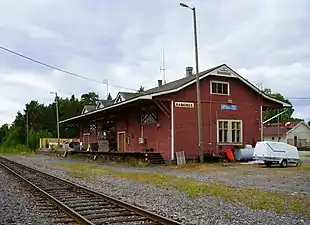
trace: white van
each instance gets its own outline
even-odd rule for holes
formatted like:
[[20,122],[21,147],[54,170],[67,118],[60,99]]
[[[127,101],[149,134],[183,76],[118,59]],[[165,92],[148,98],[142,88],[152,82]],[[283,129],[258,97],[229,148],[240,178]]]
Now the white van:
[[254,151],[253,157],[255,160],[264,161],[265,165],[267,166],[271,166],[271,164],[276,163],[280,164],[282,168],[283,167],[287,167],[288,164],[295,164],[296,166],[300,164],[301,162],[299,155],[298,150],[296,147],[282,142],[268,141],[260,141],[262,142],[257,142]]

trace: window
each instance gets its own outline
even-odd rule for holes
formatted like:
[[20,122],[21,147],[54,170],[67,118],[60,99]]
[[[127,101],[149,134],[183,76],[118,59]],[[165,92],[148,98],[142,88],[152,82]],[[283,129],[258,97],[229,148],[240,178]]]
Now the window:
[[219,129],[218,128],[219,132],[219,138],[218,142],[228,142],[228,121],[219,121],[218,125]]
[[157,117],[156,108],[152,107],[148,107],[150,108],[142,108],[141,111],[141,124],[149,124],[156,123],[157,121]]
[[218,143],[242,143],[242,121],[240,120],[219,120],[217,121],[218,133]]
[[232,128],[231,135],[232,133],[231,141],[235,143],[240,143],[241,141],[241,123],[240,121],[236,122],[237,121],[233,121],[231,122],[232,126]]
[[215,81],[211,81],[211,93],[214,94],[229,95],[229,83],[227,82],[221,82]]

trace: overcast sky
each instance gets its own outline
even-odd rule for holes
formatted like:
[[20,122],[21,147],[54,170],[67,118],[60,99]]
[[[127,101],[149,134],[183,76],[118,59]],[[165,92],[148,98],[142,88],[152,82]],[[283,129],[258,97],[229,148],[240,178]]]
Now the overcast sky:
[[[114,98],[118,91],[131,91],[111,86],[114,85],[137,89],[142,85],[149,88],[155,85],[162,76],[159,69],[162,61],[162,49],[165,48],[166,77],[168,81],[183,77],[186,65],[194,65],[192,15],[190,10],[179,6],[178,0],[56,0],[0,0],[0,45],[26,55],[75,73],[97,80],[109,79],[109,90]],[[310,13],[310,0],[262,0],[258,1],[240,0],[184,0],[183,2],[197,7],[200,71],[224,63],[255,84],[261,82],[263,86],[290,98],[299,97],[310,97]],[[106,98],[106,85],[84,80],[55,71],[23,59],[0,49],[0,124],[12,122],[18,110],[22,110],[26,102],[34,99],[48,104],[55,98],[48,92],[55,91],[64,97],[74,94],[79,97],[83,92],[96,91],[102,98]],[[310,99],[298,100],[291,99],[295,109],[295,116],[310,119]]]

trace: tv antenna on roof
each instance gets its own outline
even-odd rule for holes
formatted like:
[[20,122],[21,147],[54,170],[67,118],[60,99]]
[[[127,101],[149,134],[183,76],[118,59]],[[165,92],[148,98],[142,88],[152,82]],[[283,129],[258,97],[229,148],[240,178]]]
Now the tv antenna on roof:
[[162,61],[163,59],[162,64],[160,67],[160,73],[162,70],[163,74],[163,81],[165,85],[166,83],[166,75],[165,71],[166,71],[165,65],[165,61],[164,48],[163,49],[163,53],[162,58],[163,56]]

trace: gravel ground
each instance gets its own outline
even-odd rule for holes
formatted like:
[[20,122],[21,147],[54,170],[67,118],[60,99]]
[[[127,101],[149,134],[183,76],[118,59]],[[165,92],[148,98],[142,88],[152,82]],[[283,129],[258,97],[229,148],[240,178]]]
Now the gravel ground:
[[[50,208],[51,206],[49,203],[35,195],[30,192],[29,187],[25,187],[19,180],[6,171],[0,166],[0,224],[3,225],[11,224],[26,225],[30,224],[35,225],[39,224],[46,225],[52,224],[55,225],[55,221],[60,213],[54,207]],[[44,206],[45,210],[42,210]]]
[[[254,187],[259,188],[265,191],[280,192],[285,193],[298,194],[304,196],[310,196],[310,173],[301,172],[297,170],[295,171],[290,171],[286,169],[278,168],[261,168],[254,168],[244,166],[241,168],[235,168],[231,169],[227,168],[219,168],[219,170],[210,171],[207,173],[174,169],[170,168],[166,169],[159,167],[148,167],[144,168],[128,167],[113,167],[113,169],[130,172],[135,172],[152,173],[156,172],[164,174],[173,175],[182,178],[189,178],[204,182],[214,182],[218,181],[227,183],[229,185],[237,187]],[[56,159],[51,163],[57,163],[57,160],[64,160],[68,162],[76,163],[76,160],[67,158],[65,159]],[[301,157],[306,163],[310,163],[307,161],[310,157]],[[45,156],[38,156],[41,160]]]
[[[121,199],[126,202],[137,205],[162,215],[183,221],[183,224],[196,224],[194,225],[211,224],[217,225],[224,224],[251,224],[255,225],[262,224],[274,225],[278,224],[285,225],[299,225],[310,224],[310,221],[303,218],[297,215],[278,215],[270,211],[252,210],[241,204],[233,204],[224,202],[218,198],[212,197],[200,197],[193,199],[187,197],[184,193],[174,190],[159,189],[153,186],[128,180],[104,176],[96,176],[86,180],[68,177],[64,169],[54,168],[55,163],[64,162],[74,162],[74,160],[60,159],[51,158],[42,156],[36,157],[9,157],[15,160],[62,178],[68,179],[104,193]],[[49,166],[48,168],[36,166],[34,162],[39,162]],[[138,169],[143,172],[158,170],[159,168]]]

